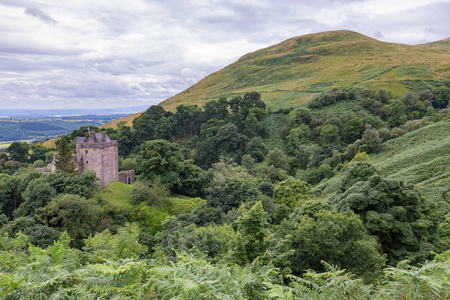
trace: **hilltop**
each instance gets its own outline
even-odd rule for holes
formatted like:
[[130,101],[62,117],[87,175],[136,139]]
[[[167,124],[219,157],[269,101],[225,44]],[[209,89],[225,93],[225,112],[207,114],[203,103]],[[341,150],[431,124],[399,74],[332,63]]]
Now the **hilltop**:
[[[394,96],[401,96],[408,90],[416,91],[432,87],[435,80],[446,80],[450,78],[450,38],[439,41],[411,46],[403,44],[383,42],[352,31],[340,30],[305,35],[288,39],[278,44],[246,54],[237,61],[222,69],[208,76],[184,91],[160,103],[167,110],[173,110],[181,104],[203,106],[206,102],[223,97],[229,98],[251,91],[256,91],[260,93],[264,102],[275,108],[283,108],[295,106],[306,102],[319,93],[329,89],[350,86],[372,89],[383,88],[392,92]],[[117,121],[125,120],[129,126],[132,120],[130,116]],[[102,127],[115,127],[116,121]],[[140,113],[131,117],[137,117]]]
[[247,54],[234,63],[208,76],[183,92],[160,103],[169,111],[181,104],[196,104],[201,106],[208,101],[222,96],[229,97],[251,91],[258,91],[266,103],[275,107],[286,107],[300,104],[312,98],[315,94],[334,87],[351,86],[373,89],[383,88],[392,91],[394,95],[400,95],[409,89],[414,88],[414,81],[444,80],[449,78],[450,64],[450,48],[449,39],[432,43],[413,46],[401,44],[382,42],[352,31],[342,30],[303,35],[286,40],[276,45]]

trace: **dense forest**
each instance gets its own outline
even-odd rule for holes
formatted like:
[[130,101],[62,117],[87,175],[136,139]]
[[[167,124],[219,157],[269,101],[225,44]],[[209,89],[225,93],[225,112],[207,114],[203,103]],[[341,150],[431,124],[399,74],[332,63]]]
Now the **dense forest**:
[[[95,173],[74,174],[62,165],[56,173],[42,174],[33,171],[49,162],[55,150],[19,142],[13,143],[0,157],[0,296],[6,299],[294,299],[448,299],[450,294],[450,203],[447,198],[448,188],[431,200],[413,183],[383,175],[370,158],[386,150],[384,144],[435,123],[450,121],[450,82],[436,82],[436,88],[407,93],[398,99],[385,90],[366,90],[351,88],[334,89],[321,93],[304,105],[293,108],[274,110],[267,107],[257,92],[250,92],[229,99],[223,98],[208,102],[201,108],[195,105],[180,105],[172,112],[153,105],[133,121],[133,127],[120,122],[115,129],[107,128],[108,135],[119,142],[119,170],[136,169],[138,181],[132,186],[114,183],[103,190],[97,189]],[[88,135],[86,125],[61,138],[57,144],[60,154],[74,149],[76,137]],[[101,130],[91,125],[90,130]]]

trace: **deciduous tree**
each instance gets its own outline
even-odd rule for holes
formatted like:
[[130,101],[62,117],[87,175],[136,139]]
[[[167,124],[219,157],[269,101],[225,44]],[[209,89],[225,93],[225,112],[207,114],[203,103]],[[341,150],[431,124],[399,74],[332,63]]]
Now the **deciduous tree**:
[[45,206],[37,210],[36,214],[39,219],[52,226],[59,227],[67,231],[72,239],[72,246],[80,246],[81,239],[86,238],[91,234],[93,230],[100,220],[101,208],[92,200],[81,197],[77,195],[62,194],[52,200]]
[[14,142],[9,146],[8,146],[7,150],[10,159],[21,163],[25,163],[28,161],[29,153],[29,146],[27,143],[23,142]]
[[[428,257],[437,236],[437,225],[432,218],[428,218],[425,212],[429,212],[431,204],[412,186],[394,179],[383,178],[379,175],[373,175],[366,180],[356,182],[345,191],[332,199],[332,203],[337,210],[343,212],[349,210],[359,215],[368,233],[377,237],[381,247],[381,252],[388,255],[389,263],[394,264],[403,259],[409,259],[415,262],[423,261]],[[361,179],[367,176],[362,174]],[[368,165],[363,163],[361,167]],[[369,174],[371,168],[368,168]]]
[[282,204],[282,203],[286,205],[292,209],[296,207],[301,205],[308,200],[313,199],[315,196],[311,190],[311,186],[307,183],[303,181],[296,179],[290,178],[276,184],[273,195],[273,198],[276,203]]
[[[375,240],[366,233],[362,223],[358,216],[352,213],[341,214],[334,211],[321,210],[311,216],[307,215],[299,216],[291,216],[291,220],[282,222],[281,232],[291,235],[292,241],[291,247],[295,252],[291,260],[291,266],[294,274],[300,275],[306,270],[311,269],[318,271],[324,271],[323,261],[339,266],[357,274],[373,279],[380,273],[385,260],[378,252],[378,246]],[[294,212],[293,215],[297,214],[299,212]]]

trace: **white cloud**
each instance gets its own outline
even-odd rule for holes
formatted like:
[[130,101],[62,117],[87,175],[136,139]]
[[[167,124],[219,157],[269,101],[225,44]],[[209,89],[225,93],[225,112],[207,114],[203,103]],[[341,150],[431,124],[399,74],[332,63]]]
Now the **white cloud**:
[[28,107],[42,108],[50,106],[56,108],[92,106],[109,107],[155,104],[182,91],[207,75],[222,68],[247,53],[282,41],[290,37],[328,30],[348,29],[391,42],[415,43],[426,42],[447,38],[450,28],[447,15],[450,10],[449,1],[417,0],[402,1],[382,0],[351,1],[335,0],[300,1],[288,0],[254,0],[250,1],[230,0],[194,0],[190,1],[136,0],[85,0],[69,1],[47,0],[0,0],[0,35],[2,39],[0,46],[0,82],[1,108]]

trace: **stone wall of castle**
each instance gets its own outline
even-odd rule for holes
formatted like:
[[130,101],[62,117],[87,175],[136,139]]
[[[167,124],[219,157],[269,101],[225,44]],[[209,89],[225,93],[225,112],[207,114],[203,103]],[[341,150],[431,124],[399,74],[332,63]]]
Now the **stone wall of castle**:
[[102,189],[111,182],[119,181],[118,170],[118,143],[116,140],[112,141],[106,136],[106,133],[102,133],[100,137],[97,133],[97,138],[95,134],[90,136],[89,140],[81,142],[77,141],[76,148],[76,152],[78,163],[78,169],[80,173],[90,170],[94,171],[100,179],[100,185]]
[[133,170],[128,170],[130,171],[125,171],[119,172],[119,182],[125,183],[126,184],[130,184],[134,183],[135,179],[135,171]]

